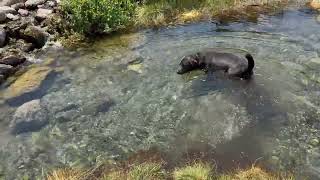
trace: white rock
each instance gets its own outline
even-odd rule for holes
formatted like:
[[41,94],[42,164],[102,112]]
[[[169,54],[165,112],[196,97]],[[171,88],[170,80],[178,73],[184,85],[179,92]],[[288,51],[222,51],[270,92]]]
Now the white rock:
[[19,9],[18,12],[20,15],[24,17],[29,15],[29,11],[24,9]]
[[17,15],[15,15],[10,13],[6,15],[7,18],[11,20],[15,21],[21,18]]
[[41,21],[42,20],[46,19],[49,15],[53,13],[54,12],[50,9],[38,9],[37,13],[35,17],[36,19]]

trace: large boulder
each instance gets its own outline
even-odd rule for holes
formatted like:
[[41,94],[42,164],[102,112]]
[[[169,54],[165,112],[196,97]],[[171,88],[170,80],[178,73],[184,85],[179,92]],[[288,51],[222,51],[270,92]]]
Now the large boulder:
[[49,15],[53,13],[53,10],[49,9],[38,9],[35,17],[37,19],[35,20],[41,21],[45,20]]
[[44,108],[41,107],[40,101],[38,98],[37,100],[33,100],[24,104],[17,108],[16,112],[14,114],[13,119],[10,123],[11,132],[14,134],[18,134],[35,131],[38,131],[48,123],[48,119],[47,112]]
[[6,45],[7,41],[7,35],[6,31],[2,28],[0,26],[0,48],[4,47]]
[[1,6],[0,9],[0,13],[8,14],[9,13],[13,14],[17,14],[17,12],[14,8],[7,6]]
[[26,102],[34,99],[41,98],[49,87],[55,74],[53,70],[48,67],[35,67],[30,69],[22,75],[4,91],[3,97],[5,98],[6,102],[12,106],[15,106],[20,105]]
[[24,3],[26,1],[24,0],[1,0],[0,5],[1,6],[10,6],[14,4],[20,3]]
[[20,55],[11,55],[4,57],[1,59],[0,60],[0,64],[3,64],[13,66],[17,66],[25,62],[26,60],[26,58]]
[[22,39],[26,40],[26,41],[34,44],[36,48],[40,48],[44,46],[46,42],[49,35],[43,29],[39,27],[33,26],[28,26],[20,35]]
[[25,2],[25,6],[30,9],[34,9],[38,7],[37,6],[45,3],[47,1],[45,0],[28,0]]

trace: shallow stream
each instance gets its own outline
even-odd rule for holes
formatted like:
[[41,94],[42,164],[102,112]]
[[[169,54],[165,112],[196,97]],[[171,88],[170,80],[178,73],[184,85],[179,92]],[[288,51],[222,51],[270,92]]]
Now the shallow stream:
[[[272,16],[260,15],[257,22],[236,22],[221,24],[204,22],[145,31],[124,35],[117,35],[96,41],[91,47],[74,50],[48,49],[46,53],[39,54],[37,58],[51,61],[50,67],[60,69],[54,80],[46,85],[46,91],[39,97],[41,106],[45,113],[39,113],[32,118],[45,118],[48,123],[37,131],[25,129],[12,133],[9,127],[19,103],[13,106],[2,99],[0,107],[0,180],[2,175],[8,179],[26,176],[42,176],[46,170],[66,165],[75,166],[90,166],[106,160],[124,160],[140,150],[156,149],[166,157],[168,165],[172,167],[186,161],[199,158],[212,163],[216,163],[219,170],[224,171],[257,163],[271,169],[292,171],[299,177],[308,176],[312,179],[320,179],[320,103],[320,30],[319,15],[309,10],[288,10]],[[249,51],[253,56],[256,63],[253,78],[249,81],[227,79],[217,74],[208,74],[198,71],[181,76],[175,73],[182,56],[207,48],[214,48],[242,55]]]

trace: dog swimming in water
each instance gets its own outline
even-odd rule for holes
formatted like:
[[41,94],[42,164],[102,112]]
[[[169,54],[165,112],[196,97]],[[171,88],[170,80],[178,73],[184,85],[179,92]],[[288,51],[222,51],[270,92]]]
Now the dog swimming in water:
[[202,69],[206,71],[206,72],[211,71],[217,71],[221,70],[225,72],[229,77],[239,77],[245,79],[249,79],[253,73],[253,69],[255,65],[253,57],[248,53],[243,57],[230,53],[214,51],[215,50],[209,50],[200,52],[190,55],[183,57],[180,63],[180,68],[177,73],[179,74],[183,74],[196,69]]

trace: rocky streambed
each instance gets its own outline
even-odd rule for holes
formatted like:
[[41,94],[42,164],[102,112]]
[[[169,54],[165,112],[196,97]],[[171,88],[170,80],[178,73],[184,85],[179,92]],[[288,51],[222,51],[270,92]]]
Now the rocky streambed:
[[[225,170],[260,163],[269,168],[276,170],[291,171],[299,178],[319,179],[320,130],[319,125],[319,95],[320,87],[319,73],[320,25],[317,19],[319,13],[305,7],[298,10],[286,10],[272,16],[259,15],[255,22],[244,21],[215,24],[208,22],[202,22],[123,35],[118,35],[98,40],[89,47],[69,50],[50,47],[33,54],[34,59],[41,59],[43,63],[30,65],[18,78],[3,85],[0,91],[0,176],[9,179],[44,177],[46,172],[59,167],[88,167],[104,162],[115,163],[141,151],[156,149],[166,156],[169,166],[175,166],[182,162],[199,158],[217,164],[218,169]],[[184,55],[206,48],[213,47],[240,54],[250,51],[257,62],[253,81],[233,81],[218,76],[195,72],[182,76],[176,75],[179,61]]]
[[33,63],[37,63],[37,59],[34,59],[34,54],[46,45],[49,46],[53,43],[46,43],[53,41],[56,31],[57,30],[52,28],[52,23],[59,23],[55,15],[58,10],[58,5],[59,1],[53,0],[4,0],[0,2],[0,83],[2,83],[9,77],[26,65]]

